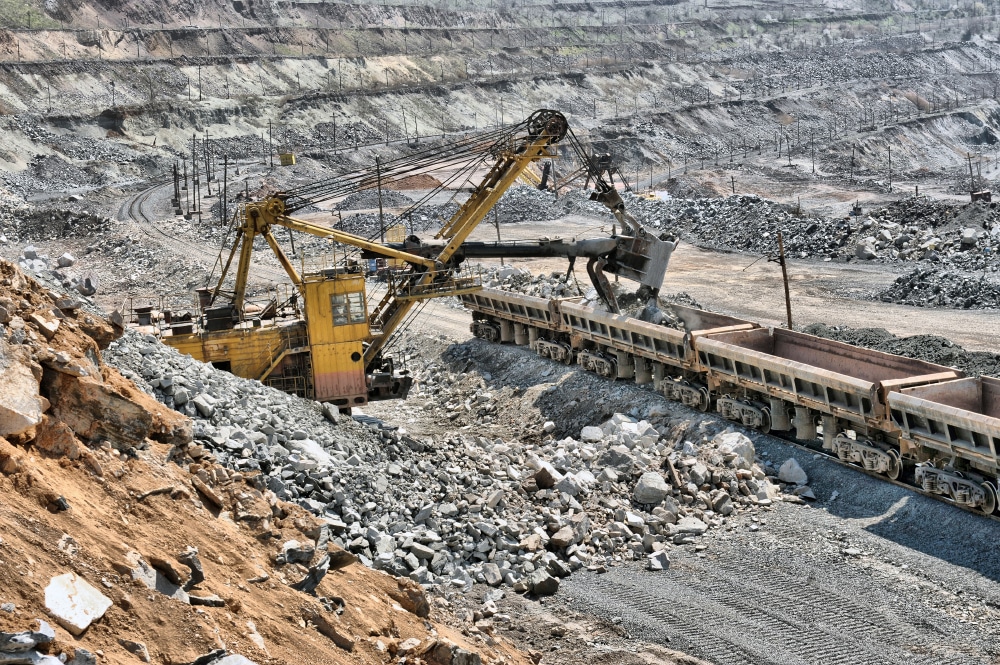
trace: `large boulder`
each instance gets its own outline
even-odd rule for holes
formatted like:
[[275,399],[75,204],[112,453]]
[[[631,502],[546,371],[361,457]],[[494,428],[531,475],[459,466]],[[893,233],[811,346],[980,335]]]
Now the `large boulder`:
[[725,455],[732,454],[736,456],[735,464],[738,468],[745,469],[750,469],[754,462],[755,454],[755,448],[753,443],[748,437],[741,433],[733,431],[726,431],[716,436],[713,440],[719,451]]
[[558,578],[551,576],[544,568],[539,568],[532,572],[528,578],[528,586],[530,591],[538,596],[547,596],[554,595],[558,590],[559,586],[559,582]]
[[671,492],[671,487],[667,484],[659,473],[655,472],[647,472],[641,476],[634,490],[634,498],[638,503],[647,504],[658,504]]
[[75,573],[71,572],[52,578],[45,590],[45,604],[47,609],[65,629],[75,636],[81,635],[94,621],[99,620],[112,605],[112,601]]
[[808,483],[808,477],[806,473],[794,458],[789,458],[780,467],[778,473],[778,477],[782,482],[799,485],[804,485]]

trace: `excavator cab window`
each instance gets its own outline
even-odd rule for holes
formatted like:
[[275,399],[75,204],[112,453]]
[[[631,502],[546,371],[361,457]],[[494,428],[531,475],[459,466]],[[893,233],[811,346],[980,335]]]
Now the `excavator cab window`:
[[334,326],[363,323],[366,321],[365,307],[363,294],[359,292],[331,295],[331,306],[333,322]]

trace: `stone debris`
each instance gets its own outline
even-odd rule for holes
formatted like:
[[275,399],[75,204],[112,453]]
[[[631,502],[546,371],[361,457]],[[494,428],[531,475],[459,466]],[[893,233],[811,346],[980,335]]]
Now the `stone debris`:
[[669,569],[670,561],[669,555],[663,551],[655,552],[647,556],[647,570],[654,571],[663,571]]
[[[261,483],[281,500],[294,501],[326,521],[333,554],[314,562],[315,543],[287,542],[275,550],[278,561],[313,564],[294,586],[309,594],[341,556],[429,587],[467,591],[477,582],[546,594],[558,587],[558,578],[582,568],[598,568],[692,542],[736,513],[780,494],[754,460],[753,443],[738,432],[728,431],[712,439],[686,440],[648,422],[618,414],[605,423],[583,427],[578,438],[555,439],[550,433],[539,445],[460,432],[423,441],[369,419],[367,425],[343,417],[335,426],[317,404],[275,391],[194,361],[137,333],[129,332],[107,349],[106,358],[163,402],[194,418],[193,443],[178,448],[174,460],[200,466],[209,458],[232,474],[262,472]],[[496,394],[463,386],[456,375],[430,365],[417,375],[415,393],[451,411],[489,422],[496,404]],[[174,398],[181,388],[189,394],[179,405]],[[672,465],[680,484],[674,484],[667,469]],[[211,474],[201,480],[211,486]]]
[[81,635],[95,621],[100,619],[113,603],[97,589],[74,573],[68,573],[52,578],[45,590],[45,603],[48,610],[64,628],[75,636]]
[[141,661],[147,663],[152,662],[147,648],[144,643],[122,638],[118,639],[119,644],[128,651],[136,656]]
[[49,624],[38,618],[38,630],[13,633],[0,632],[0,654],[15,654],[28,652],[39,646],[50,644],[54,641],[56,636],[54,631]]

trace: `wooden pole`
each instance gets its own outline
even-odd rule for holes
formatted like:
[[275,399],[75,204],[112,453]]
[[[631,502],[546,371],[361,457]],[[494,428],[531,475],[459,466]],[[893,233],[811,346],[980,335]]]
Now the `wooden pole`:
[[380,160],[379,156],[376,156],[377,187],[378,191],[379,214],[380,224],[380,232],[381,242],[385,243],[385,232],[383,208],[382,187]]
[[782,271],[788,330],[792,330],[792,315],[789,286],[786,262],[784,250],[782,233],[779,230],[777,237],[779,252],[779,257],[778,261]]

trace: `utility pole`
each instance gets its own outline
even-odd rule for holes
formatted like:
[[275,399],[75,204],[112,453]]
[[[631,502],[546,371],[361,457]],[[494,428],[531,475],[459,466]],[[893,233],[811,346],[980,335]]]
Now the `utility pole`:
[[380,159],[377,154],[375,159],[376,165],[377,185],[379,212],[381,242],[385,243],[385,232],[383,206],[381,173],[380,164]]
[[270,162],[270,168],[274,168],[273,159],[273,149],[272,126],[272,122],[273,121],[269,120],[268,127],[268,150]]
[[188,185],[187,159],[183,159],[184,184],[186,211],[184,217],[187,221],[191,219],[190,189]]
[[202,84],[201,67],[199,64],[198,68],[198,72],[199,94],[199,101],[202,101]]
[[772,262],[776,262],[780,265],[782,272],[786,310],[787,322],[788,329],[792,331],[792,313],[791,309],[789,285],[782,233],[779,231],[777,235],[778,248],[779,252],[778,257],[769,259]]
[[207,196],[212,197],[211,188],[211,183],[212,177],[211,164],[207,134],[206,137],[203,141],[203,157],[205,164],[205,169],[207,188]]
[[892,190],[892,177],[891,154],[891,145],[887,145],[888,153],[888,186],[890,193]]
[[[494,222],[496,230],[497,236],[497,242],[501,243],[500,226],[498,215],[497,206],[494,206],[493,209]],[[505,264],[504,259],[501,255],[500,259],[502,267]]]
[[971,153],[967,153],[970,177],[970,199],[976,190],[971,158]]
[[224,156],[223,194],[222,199],[222,204],[221,208],[222,212],[222,219],[220,220],[223,226],[227,222],[228,218],[228,153],[227,152]]

